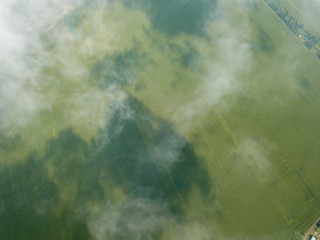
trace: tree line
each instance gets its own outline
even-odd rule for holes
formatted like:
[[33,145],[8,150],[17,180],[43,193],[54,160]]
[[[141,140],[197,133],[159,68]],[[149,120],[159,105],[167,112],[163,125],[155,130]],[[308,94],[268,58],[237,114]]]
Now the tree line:
[[318,37],[306,30],[304,25],[299,23],[295,17],[291,16],[287,10],[282,6],[280,2],[282,0],[264,0],[270,7],[282,20],[294,34],[302,40],[307,48],[311,51],[316,54],[320,61],[320,37]]

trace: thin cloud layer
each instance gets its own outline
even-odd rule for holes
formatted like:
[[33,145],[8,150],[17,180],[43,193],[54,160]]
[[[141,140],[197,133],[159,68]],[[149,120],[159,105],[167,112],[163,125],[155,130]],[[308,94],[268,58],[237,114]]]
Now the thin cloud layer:
[[[90,71],[90,65],[83,60],[89,57],[85,40],[80,44],[79,37],[67,29],[61,29],[59,34],[54,33],[54,28],[47,33],[43,32],[45,28],[57,22],[53,27],[62,27],[59,23],[61,14],[65,12],[63,5],[53,1],[37,1],[18,0],[14,1],[2,1],[0,7],[0,25],[1,63],[0,72],[1,76],[0,89],[0,115],[1,131],[8,135],[14,135],[32,126],[39,125],[39,129],[48,128],[40,125],[45,124],[41,118],[47,119],[51,116],[50,124],[53,132],[72,126],[84,135],[91,137],[105,124],[107,112],[110,101],[113,97],[108,89],[100,89],[89,82],[87,77]],[[82,2],[76,1],[71,3],[79,6]]]
[[[226,111],[232,104],[232,97],[242,93],[247,87],[243,79],[243,75],[251,70],[252,64],[252,57],[251,46],[247,39],[251,32],[248,22],[249,21],[245,16],[242,20],[243,28],[237,30],[233,25],[233,21],[232,16],[224,16],[222,6],[219,10],[221,19],[207,28],[207,33],[210,38],[208,42],[202,40],[197,43],[200,49],[199,56],[201,56],[197,61],[198,66],[204,70],[198,77],[199,79],[195,87],[193,97],[184,101],[179,106],[173,106],[171,110],[174,118],[176,122],[186,121],[183,125],[178,127],[184,134],[188,134],[194,123],[197,119],[201,119],[209,112],[213,109],[220,111]],[[251,3],[247,1],[235,1],[232,3],[238,6],[239,12],[244,11],[249,8]],[[211,46],[214,41],[214,47]]]
[[239,145],[235,153],[236,159],[237,159],[235,163],[240,169],[245,170],[246,167],[252,167],[256,169],[260,172],[266,174],[270,174],[272,171],[272,164],[269,159],[270,153],[273,147],[265,141],[259,140],[252,138],[247,137],[240,140]]
[[[23,126],[28,122],[41,110],[47,107],[43,98],[37,91],[37,80],[40,68],[46,60],[46,57],[42,50],[38,34],[37,32],[29,33],[27,29],[29,22],[29,17],[39,9],[36,9],[32,13],[32,9],[26,8],[25,11],[17,11],[16,8],[20,2],[18,1],[2,1],[0,5],[0,29],[1,33],[0,40],[1,48],[0,52],[1,58],[0,60],[1,64],[0,71],[1,75],[0,90],[0,101],[1,127],[12,127],[12,123],[15,123],[19,126]],[[38,51],[38,54],[33,54]],[[32,5],[31,7],[38,5]]]
[[115,204],[107,203],[102,206],[100,206],[90,212],[87,218],[89,230],[95,238],[96,240],[113,239],[124,239],[129,237],[132,239],[158,239],[164,229],[175,223],[174,217],[170,213],[165,203],[149,200],[151,199],[130,199],[118,206]]
[[[0,84],[0,131],[12,136],[12,142],[0,139],[2,157],[1,164],[10,166],[0,172],[0,195],[4,203],[0,208],[0,230],[10,229],[4,234],[20,237],[23,227],[37,233],[37,221],[43,230],[53,222],[53,230],[41,232],[32,239],[46,239],[46,233],[53,239],[60,239],[68,235],[71,239],[175,239],[179,240],[234,239],[256,239],[242,233],[251,230],[252,226],[242,230],[244,223],[234,224],[234,231],[221,229],[241,218],[240,214],[233,218],[233,210],[246,204],[245,199],[237,202],[237,197],[226,194],[246,194],[245,190],[239,190],[247,181],[237,181],[253,168],[259,177],[253,185],[258,188],[252,199],[261,199],[267,192],[259,186],[267,177],[272,176],[273,166],[270,159],[272,148],[268,142],[254,137],[239,137],[228,126],[229,119],[224,120],[222,115],[230,110],[246,89],[245,75],[252,67],[251,27],[247,12],[253,1],[248,0],[216,1],[212,0],[118,1],[70,1],[77,9],[46,33],[42,31],[61,15],[61,8],[50,1],[5,0],[0,3],[0,26],[1,62],[0,71],[2,78]],[[267,230],[256,235],[262,239],[272,239]],[[218,198],[226,200],[226,204],[217,204]],[[197,138],[207,145],[197,146]],[[217,198],[214,182],[218,178]],[[258,213],[249,219],[259,219]],[[17,159],[21,160],[19,164],[10,162]],[[253,189],[246,185],[248,193]],[[199,129],[199,134],[191,135]],[[227,210],[229,204],[234,207]],[[242,232],[235,236],[235,231]]]

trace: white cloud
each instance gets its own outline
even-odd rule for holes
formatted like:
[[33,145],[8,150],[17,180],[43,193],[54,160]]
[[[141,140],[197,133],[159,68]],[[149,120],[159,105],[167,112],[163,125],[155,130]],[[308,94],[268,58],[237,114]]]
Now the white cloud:
[[256,139],[252,137],[245,137],[240,140],[235,153],[238,157],[237,159],[236,166],[238,166],[240,170],[242,169],[246,169],[248,166],[256,169],[263,173],[271,173],[272,168],[272,164],[270,161],[269,157],[275,146],[269,143],[265,140],[260,139]]
[[[242,74],[250,69],[251,65],[251,57],[250,46],[249,44],[242,35],[250,34],[250,30],[247,29],[240,32],[232,27],[228,21],[220,23],[219,28],[224,29],[218,37],[214,36],[213,39],[210,39],[210,44],[215,41],[216,46],[214,50],[210,50],[209,48],[202,48],[201,54],[203,58],[202,63],[206,72],[205,72],[194,90],[194,97],[177,107],[175,105],[172,110],[174,118],[178,122],[185,122],[179,128],[184,133],[188,132],[191,124],[198,119],[203,119],[202,117],[214,108],[218,108],[220,110],[224,110],[228,109],[230,102],[228,98],[232,95],[237,94],[246,87],[243,83]],[[217,27],[216,27],[211,31],[215,32]]]
[[[155,140],[150,147],[149,151],[155,162],[168,170],[172,167],[174,166],[174,164],[181,161],[181,154],[183,147],[188,143],[185,139],[173,132],[171,132],[160,138],[160,140]],[[140,161],[142,162],[146,161],[150,161],[150,159],[146,159],[142,157],[140,157]]]
[[[0,129],[8,134],[15,134],[35,121],[42,112],[63,116],[60,126],[67,127],[63,122],[68,123],[73,127],[80,128],[91,118],[89,126],[97,129],[102,127],[106,120],[106,111],[110,102],[121,102],[116,95],[109,90],[101,89],[97,86],[91,86],[87,79],[90,69],[85,60],[90,54],[86,51],[81,51],[87,46],[79,44],[78,39],[65,29],[56,34],[50,34],[50,40],[54,46],[51,50],[44,46],[47,41],[44,29],[52,24],[64,10],[62,5],[50,0],[5,0],[0,3],[0,107]],[[78,5],[83,1],[71,1]],[[78,43],[78,50],[74,45]],[[49,67],[50,71],[44,70]]]
[[174,218],[171,216],[165,203],[158,201],[153,201],[149,199],[130,199],[120,205],[109,202],[103,205],[90,210],[87,219],[89,230],[96,240],[115,239],[123,239],[127,238],[134,239],[141,239],[142,236],[155,234],[171,224],[175,222]]
[[42,109],[46,107],[42,98],[38,93],[36,87],[36,79],[40,69],[45,59],[45,55],[42,49],[37,32],[31,34],[26,31],[29,16],[32,16],[32,9],[22,8],[29,2],[16,0],[14,1],[1,1],[0,6],[0,43],[1,47],[0,52],[0,111],[1,117],[0,119],[2,127],[11,127],[13,123],[19,126],[23,126],[36,114]]

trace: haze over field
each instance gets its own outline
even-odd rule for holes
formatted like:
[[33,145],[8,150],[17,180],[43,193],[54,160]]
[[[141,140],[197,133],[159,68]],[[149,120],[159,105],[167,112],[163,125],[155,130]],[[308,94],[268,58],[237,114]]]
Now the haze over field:
[[[0,5],[0,234],[0,239],[82,239],[103,240],[107,239],[248,240],[301,239],[305,232],[320,215],[320,196],[319,173],[320,135],[319,116],[320,62],[315,53],[306,47],[305,40],[290,29],[269,5],[277,0],[91,0],[1,0]],[[315,0],[308,0],[303,4],[279,0],[298,24],[304,24],[320,40],[320,36],[315,29],[320,28]]]

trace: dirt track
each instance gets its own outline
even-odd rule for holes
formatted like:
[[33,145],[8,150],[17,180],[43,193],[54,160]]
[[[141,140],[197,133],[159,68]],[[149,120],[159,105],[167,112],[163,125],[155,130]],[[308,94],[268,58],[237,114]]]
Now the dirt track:
[[317,222],[320,221],[320,218],[318,218],[312,226],[312,227],[309,228],[309,229],[305,234],[303,238],[303,240],[309,240],[309,235],[313,233],[313,232],[316,227]]
[[52,2],[62,8],[63,8],[63,12],[57,16],[53,22],[47,27],[44,30],[45,33],[47,33],[53,29],[65,16],[67,14],[75,9],[73,6],[60,0],[51,0]]

